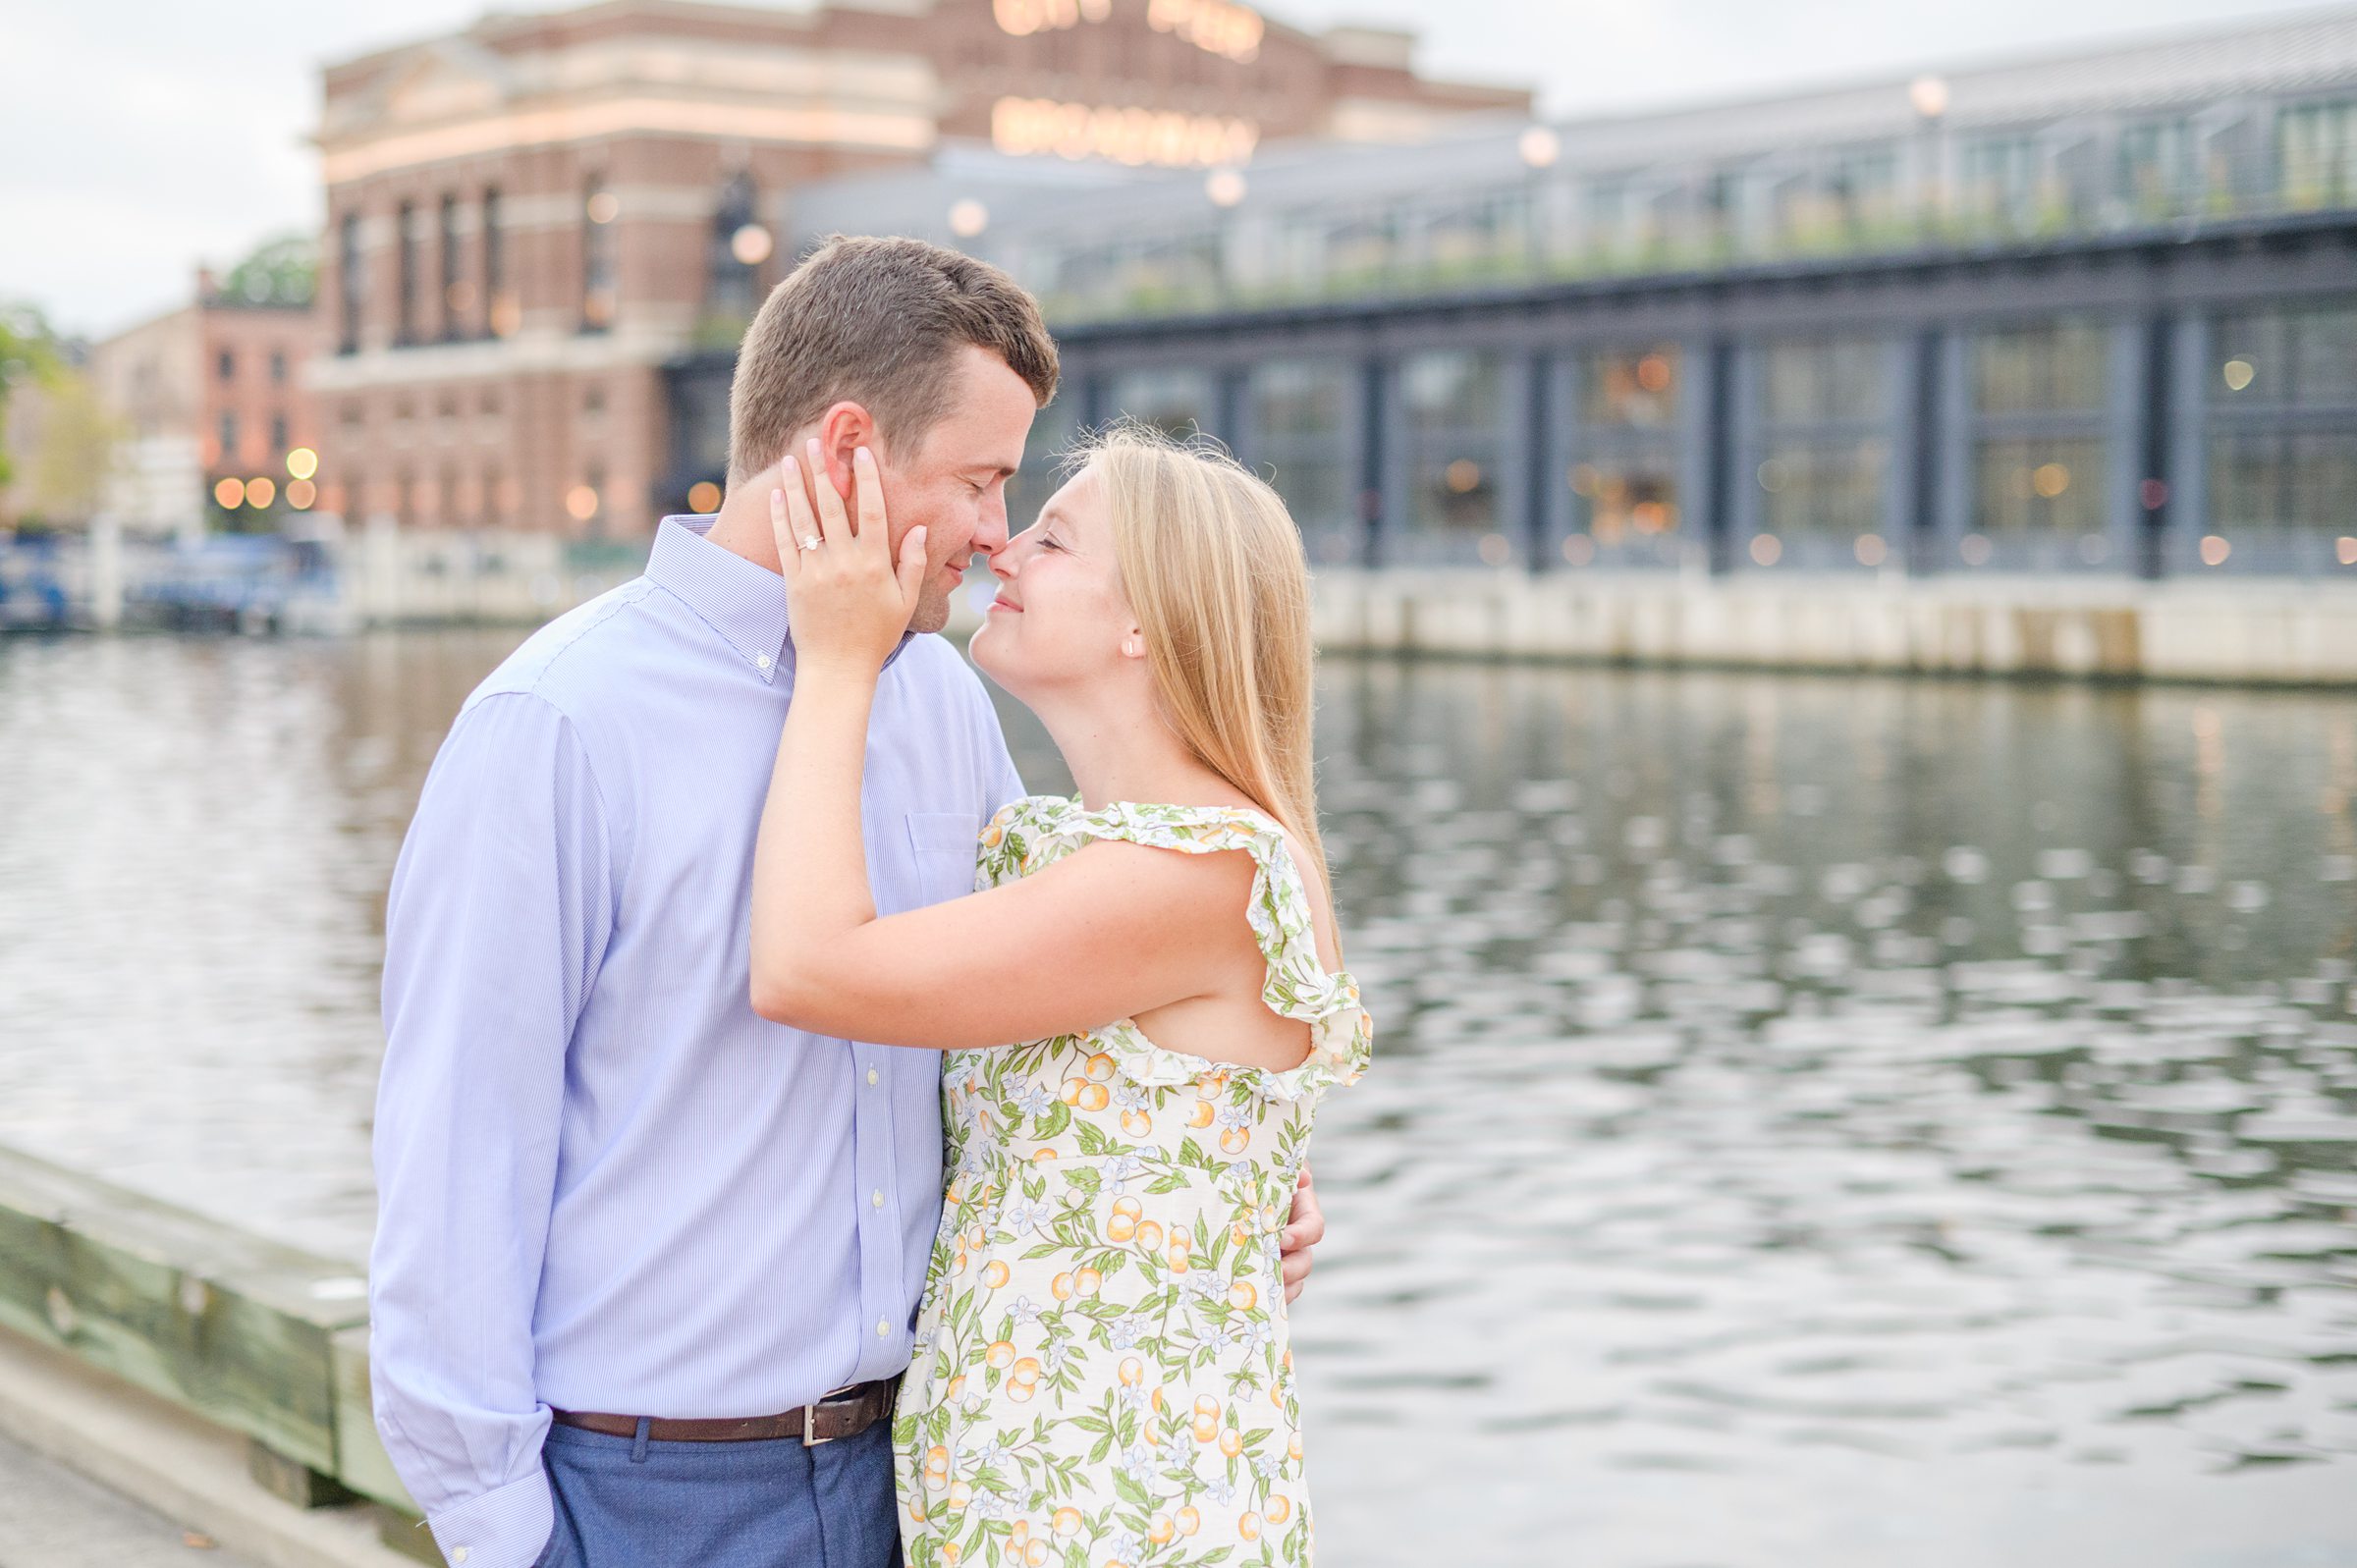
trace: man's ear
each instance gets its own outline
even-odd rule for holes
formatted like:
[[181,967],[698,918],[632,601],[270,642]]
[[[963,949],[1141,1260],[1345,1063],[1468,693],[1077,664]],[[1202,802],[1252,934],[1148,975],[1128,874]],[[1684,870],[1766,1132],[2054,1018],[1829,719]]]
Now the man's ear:
[[[831,406],[820,417],[817,434],[828,478],[848,503],[853,492],[853,454],[859,446],[868,446],[881,459],[874,418],[862,405],[845,399]],[[793,455],[800,460],[805,454],[797,452]]]

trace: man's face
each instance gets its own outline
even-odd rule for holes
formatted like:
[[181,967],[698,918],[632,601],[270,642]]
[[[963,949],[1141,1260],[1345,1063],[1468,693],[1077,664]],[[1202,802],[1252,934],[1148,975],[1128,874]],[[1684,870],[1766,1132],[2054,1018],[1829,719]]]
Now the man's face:
[[972,554],[995,552],[1008,542],[1004,487],[1018,468],[1036,406],[1030,387],[994,352],[967,345],[952,366],[956,385],[947,414],[908,452],[878,453],[884,495],[895,552],[907,529],[922,524],[927,530],[928,572],[909,628],[922,632],[939,631],[948,621],[950,596],[958,589]]

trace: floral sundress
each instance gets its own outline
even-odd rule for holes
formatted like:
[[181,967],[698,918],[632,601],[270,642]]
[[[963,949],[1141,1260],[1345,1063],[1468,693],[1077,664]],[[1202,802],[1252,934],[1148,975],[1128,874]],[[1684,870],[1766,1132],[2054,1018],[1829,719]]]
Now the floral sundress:
[[1304,884],[1281,831],[1260,813],[1230,808],[1120,803],[1091,812],[1074,799],[1033,796],[1007,806],[983,833],[977,890],[1030,875],[1094,839],[1113,838],[1182,852],[1248,851],[1257,870],[1245,914],[1268,960],[1264,999],[1274,1011],[1312,1024],[1308,1058],[1288,1072],[1217,1063],[1155,1047],[1130,1021],[1014,1047],[951,1053],[944,1061],[949,1188],[894,1429],[904,1555],[911,1568],[998,1565],[1072,1568],[1310,1563],[1313,1543],[1278,1245],[1321,1097],[1356,1079],[1370,1058],[1372,1028],[1351,976],[1323,969]]

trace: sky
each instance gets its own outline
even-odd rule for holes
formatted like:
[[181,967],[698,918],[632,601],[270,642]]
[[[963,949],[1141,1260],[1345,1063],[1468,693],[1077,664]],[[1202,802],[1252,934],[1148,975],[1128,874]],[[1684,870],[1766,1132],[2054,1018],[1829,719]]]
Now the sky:
[[[317,225],[321,208],[316,160],[304,139],[315,119],[319,63],[466,26],[487,8],[483,0],[375,0],[366,7],[300,0],[0,0],[0,299],[31,299],[65,329],[102,336],[184,300],[200,260],[226,266],[265,237]],[[1429,74],[1534,85],[1548,114],[1562,116],[1754,93],[1997,59],[2085,42],[2137,38],[2284,11],[2249,0],[1264,0],[1270,16],[1308,28],[1348,22],[1407,27],[1421,34],[1420,65]]]

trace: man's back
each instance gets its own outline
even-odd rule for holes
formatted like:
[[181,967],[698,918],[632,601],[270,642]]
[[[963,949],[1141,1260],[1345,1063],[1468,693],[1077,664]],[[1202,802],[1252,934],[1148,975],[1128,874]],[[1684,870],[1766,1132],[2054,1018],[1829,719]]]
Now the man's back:
[[[382,1209],[374,1271],[379,1425],[444,1546],[545,1538],[549,1503],[537,1457],[549,1407],[718,1418],[783,1410],[901,1369],[940,1201],[937,1055],[810,1037],[760,1021],[747,1000],[747,879],[752,839],[794,676],[778,578],[700,537],[701,519],[667,519],[646,574],[529,638],[468,700],[430,775],[390,896],[385,995],[388,1052],[375,1139]],[[885,913],[968,892],[979,825],[1019,788],[980,685],[950,647],[924,636],[904,647],[878,693],[863,800],[870,877]]]

